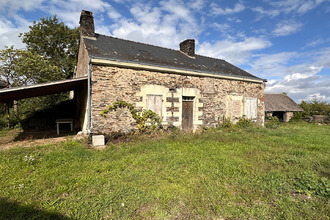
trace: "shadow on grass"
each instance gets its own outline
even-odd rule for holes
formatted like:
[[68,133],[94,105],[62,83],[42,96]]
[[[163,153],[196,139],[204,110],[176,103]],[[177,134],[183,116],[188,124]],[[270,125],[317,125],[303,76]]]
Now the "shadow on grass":
[[55,130],[24,130],[19,132],[16,136],[13,141],[33,140],[36,139],[44,139],[51,138],[64,137],[69,135],[73,135],[75,133],[72,131],[69,130],[71,129],[61,129],[59,135],[57,135],[57,131]]
[[0,197],[0,219],[20,219],[24,220],[29,219],[51,219],[66,220],[73,219],[62,215],[58,213],[45,211],[36,209],[31,205],[23,205],[16,202],[12,202]]

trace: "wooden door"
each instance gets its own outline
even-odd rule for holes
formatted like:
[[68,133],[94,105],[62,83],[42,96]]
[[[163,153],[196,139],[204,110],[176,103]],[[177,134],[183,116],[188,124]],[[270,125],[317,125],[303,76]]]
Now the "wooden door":
[[185,130],[193,130],[193,101],[189,101],[191,100],[187,101],[183,101],[182,104],[182,129]]

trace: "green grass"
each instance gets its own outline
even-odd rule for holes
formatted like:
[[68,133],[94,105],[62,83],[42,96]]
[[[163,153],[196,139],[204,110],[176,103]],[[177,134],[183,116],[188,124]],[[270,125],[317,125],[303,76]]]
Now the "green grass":
[[278,129],[255,128],[248,130],[210,130],[200,134],[188,134],[174,133],[152,138],[144,136],[130,143],[112,144],[104,150],[90,149],[81,143],[74,141],[68,141],[58,145],[39,146],[31,148],[17,148],[0,152],[0,219],[151,219],[317,219],[329,219],[330,207],[330,158],[330,127],[304,123],[281,124]]

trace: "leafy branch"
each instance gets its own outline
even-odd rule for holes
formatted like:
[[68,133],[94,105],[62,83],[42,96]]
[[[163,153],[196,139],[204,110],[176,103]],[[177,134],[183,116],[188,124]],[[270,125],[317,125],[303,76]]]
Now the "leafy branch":
[[138,126],[138,130],[141,132],[145,132],[147,131],[154,130],[161,127],[161,118],[156,113],[151,110],[147,110],[143,109],[142,113],[137,112],[133,105],[124,101],[117,101],[113,103],[111,104],[113,105],[109,105],[108,108],[102,111],[101,115],[105,117],[105,115],[111,111],[115,111],[119,108],[127,108],[130,112],[133,118],[136,122]]

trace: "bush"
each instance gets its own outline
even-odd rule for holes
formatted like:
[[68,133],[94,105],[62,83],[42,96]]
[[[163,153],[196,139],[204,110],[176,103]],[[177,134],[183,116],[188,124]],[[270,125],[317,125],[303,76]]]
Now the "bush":
[[246,117],[244,115],[236,124],[237,127],[240,128],[249,128],[254,127],[256,126],[255,122],[251,119],[244,118]]
[[277,129],[278,128],[280,124],[279,119],[275,116],[270,118],[272,119],[271,120],[266,122],[265,125],[266,128],[275,129]]
[[219,126],[217,127],[222,128],[233,128],[234,124],[231,122],[229,118],[223,117],[222,122],[221,123],[219,119]]
[[301,121],[303,118],[302,114],[303,116],[302,112],[294,112],[294,116],[291,118],[289,122],[294,122]]

